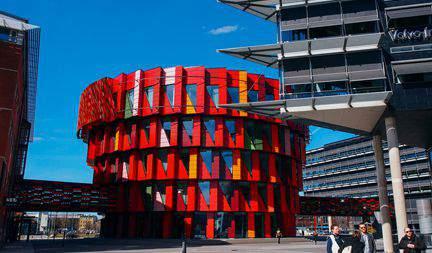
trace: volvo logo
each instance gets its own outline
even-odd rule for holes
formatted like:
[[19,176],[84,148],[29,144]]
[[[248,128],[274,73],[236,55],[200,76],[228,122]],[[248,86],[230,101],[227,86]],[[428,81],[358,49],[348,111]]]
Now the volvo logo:
[[426,40],[431,39],[432,35],[432,30],[427,27],[426,27],[422,30],[415,30],[403,29],[405,30],[394,29],[389,31],[389,35],[392,41],[396,42],[397,41],[421,40]]

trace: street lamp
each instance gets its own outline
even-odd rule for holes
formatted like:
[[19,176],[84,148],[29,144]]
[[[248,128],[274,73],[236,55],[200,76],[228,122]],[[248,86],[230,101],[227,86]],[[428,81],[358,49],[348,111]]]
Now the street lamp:
[[[186,238],[186,225],[185,221],[186,215],[186,208],[184,209],[183,226],[183,236],[182,249],[182,253],[187,253]],[[178,193],[182,199],[183,189],[178,189]]]

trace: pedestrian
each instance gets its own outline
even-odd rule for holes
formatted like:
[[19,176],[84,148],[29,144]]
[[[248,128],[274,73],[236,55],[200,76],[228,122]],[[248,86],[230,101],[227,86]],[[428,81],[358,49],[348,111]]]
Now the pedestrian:
[[358,225],[361,233],[361,242],[365,243],[364,244],[364,253],[376,253],[376,245],[375,240],[372,234],[368,233],[367,227],[366,224],[362,223]]
[[363,253],[365,252],[364,250],[365,246],[364,242],[361,241],[361,232],[356,230],[351,237],[348,242],[346,242],[343,252],[359,253]]
[[399,249],[403,250],[404,253],[420,253],[421,251],[426,249],[426,246],[424,242],[420,237],[415,235],[412,229],[408,228],[404,228],[405,234],[402,238],[399,243]]
[[276,232],[276,236],[278,243],[279,245],[281,240],[282,234],[279,228],[278,228]]
[[314,231],[313,234],[313,239],[316,246],[317,242],[318,235],[317,231]]
[[332,224],[331,229],[332,234],[328,237],[327,242],[327,253],[340,253],[342,250],[344,246],[344,241],[340,236],[340,230],[339,226],[335,225],[333,225]]

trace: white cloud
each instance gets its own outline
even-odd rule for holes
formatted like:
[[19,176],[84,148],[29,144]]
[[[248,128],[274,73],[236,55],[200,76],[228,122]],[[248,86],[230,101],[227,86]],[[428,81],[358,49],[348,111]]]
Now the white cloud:
[[212,29],[208,32],[213,35],[218,35],[231,33],[237,31],[239,27],[237,26],[239,25],[226,25],[228,26],[223,26],[218,28]]

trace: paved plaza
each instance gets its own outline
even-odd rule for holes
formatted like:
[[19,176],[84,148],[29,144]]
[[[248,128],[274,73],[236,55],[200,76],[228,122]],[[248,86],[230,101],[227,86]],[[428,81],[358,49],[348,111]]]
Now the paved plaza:
[[[139,253],[155,252],[166,253],[181,253],[181,240],[121,240],[99,239],[77,239],[75,240],[66,240],[63,248],[61,240],[33,240],[29,243],[19,242],[9,245],[0,252],[8,252],[12,253],[16,252],[27,253],[34,252],[39,253],[68,252],[85,252],[89,253],[93,252],[97,253],[106,252],[114,253],[116,252]],[[300,238],[284,238],[279,246],[274,239],[217,240],[197,241],[189,241],[187,252],[212,253],[222,252],[227,253],[231,252],[240,253],[254,252],[258,253],[265,252],[283,252],[287,253],[292,252],[316,253],[325,251],[325,242],[318,242],[318,245],[314,245],[313,242]]]

